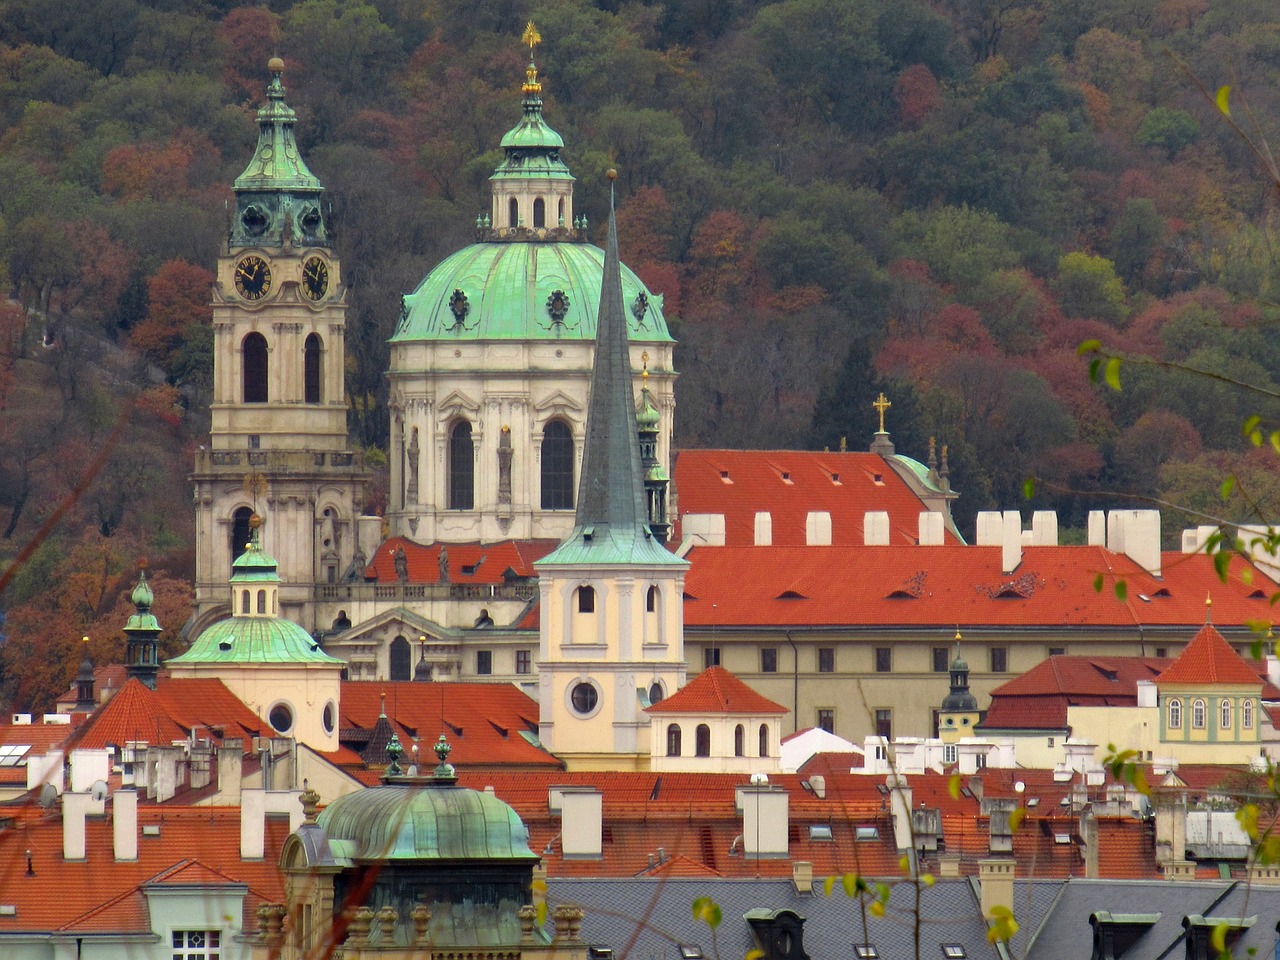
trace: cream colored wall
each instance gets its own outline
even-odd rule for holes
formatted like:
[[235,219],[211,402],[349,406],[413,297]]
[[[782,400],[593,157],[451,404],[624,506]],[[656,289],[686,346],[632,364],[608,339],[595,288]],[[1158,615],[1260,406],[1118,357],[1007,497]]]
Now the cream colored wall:
[[[548,421],[559,418],[569,424],[575,441],[575,485],[580,468],[594,344],[580,341],[492,342],[392,344],[390,373],[391,471],[389,514],[393,533],[422,542],[459,542],[539,538],[563,539],[573,527],[573,510],[549,511],[541,509],[540,460],[542,433]],[[642,355],[648,352],[649,386],[662,418],[658,447],[658,460],[668,464],[675,403],[672,343],[632,343],[633,395],[640,396]],[[475,509],[469,512],[447,509],[449,431],[461,417],[471,422],[474,448]],[[503,425],[512,429],[511,504],[500,506],[498,446]],[[408,470],[403,465],[414,427],[419,431],[418,501],[407,504]]]
[[[739,773],[744,774],[781,772],[780,753],[781,721],[779,717],[738,715],[714,716],[687,714],[653,714],[650,718],[650,769],[657,772]],[[703,722],[710,727],[710,756],[696,757],[696,729]],[[667,756],[667,730],[672,723],[681,726],[681,755]],[[759,728],[762,724],[769,726],[769,754],[764,756],[759,755]],[[743,757],[734,754],[734,733],[738,724],[743,726]]]

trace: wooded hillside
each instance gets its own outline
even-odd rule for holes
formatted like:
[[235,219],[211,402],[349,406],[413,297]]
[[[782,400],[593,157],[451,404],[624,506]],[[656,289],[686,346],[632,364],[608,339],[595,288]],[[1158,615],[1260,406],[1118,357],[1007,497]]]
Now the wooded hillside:
[[1018,506],[1025,475],[1042,477],[1033,506],[1059,508],[1064,526],[1078,528],[1102,491],[1142,494],[1222,510],[1217,491],[1227,465],[1242,477],[1227,512],[1280,515],[1272,468],[1240,433],[1246,415],[1280,415],[1227,385],[1150,366],[1130,370],[1119,394],[1090,384],[1075,347],[1088,338],[1270,387],[1280,363],[1276,199],[1256,160],[1204,100],[1179,61],[1211,88],[1231,83],[1234,116],[1249,108],[1267,133],[1280,115],[1280,7],[1260,0],[936,0],[671,0],[667,3],[485,0],[281,0],[256,7],[223,0],[3,0],[0,20],[0,276],[14,300],[0,311],[0,555],[6,563],[38,539],[1,599],[9,614],[3,694],[22,696],[30,623],[73,648],[91,624],[104,631],[141,554],[164,571],[179,611],[192,534],[187,471],[208,424],[210,271],[225,235],[230,184],[251,156],[269,56],[280,53],[303,152],[328,189],[350,294],[347,379],[353,436],[371,450],[385,444],[386,343],[403,295],[443,256],[471,240],[503,132],[515,123],[528,51],[518,43],[527,19],[538,23],[546,120],[564,136],[580,209],[604,226],[606,166],[620,169],[622,255],[664,300],[678,340],[678,446],[865,447],[875,426],[869,400],[881,389],[894,401],[888,422],[900,451],[923,458],[930,435],[947,445],[962,530],[979,509]]

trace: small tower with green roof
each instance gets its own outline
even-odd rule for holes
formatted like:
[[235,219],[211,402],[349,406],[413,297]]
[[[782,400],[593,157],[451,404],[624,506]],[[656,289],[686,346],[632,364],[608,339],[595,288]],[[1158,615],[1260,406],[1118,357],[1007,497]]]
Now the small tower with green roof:
[[665,544],[671,529],[667,513],[667,496],[670,477],[657,455],[661,416],[648,385],[648,352],[642,355],[642,387],[636,407],[636,423],[648,516],[650,530],[658,541]]
[[259,540],[260,519],[255,516],[251,523],[252,535],[246,551],[235,561],[229,584],[234,615],[205,628],[184,653],[165,662],[172,677],[216,677],[268,724],[275,735],[292,737],[322,752],[338,749],[337,729],[341,674],[346,663],[324,652],[317,641],[300,625],[280,615],[280,592],[282,583],[275,558],[262,549]]
[[682,687],[686,676],[683,636],[683,582],[688,563],[667,550],[651,530],[641,458],[619,267],[616,224],[611,205],[581,474],[573,531],[547,556],[537,563],[541,601],[539,678],[540,736],[544,745],[574,769],[646,769],[650,755],[649,724],[643,708]]
[[950,666],[950,692],[944,699],[938,714],[939,720],[939,737],[945,744],[955,744],[962,738],[975,736],[975,727],[981,718],[976,697],[969,691],[969,668],[960,651],[961,633],[957,630],[955,638],[955,655]]
[[332,249],[322,184],[303,160],[294,135],[295,111],[286,103],[282,59],[271,58],[265,103],[257,113],[258,141],[252,157],[234,184],[234,203],[212,293],[214,358],[210,443],[197,452],[195,468],[197,628],[228,612],[222,602],[231,564],[245,549],[248,515],[258,512],[266,522],[262,532],[279,560],[286,582],[278,597],[284,611],[314,629],[316,583],[336,582],[349,569],[356,553],[357,518],[363,509],[366,476],[348,438],[344,379],[346,290],[339,261]]
[[128,677],[135,678],[152,690],[156,689],[159,666],[158,653],[158,640],[163,628],[151,611],[154,595],[147,581],[145,568],[140,570],[138,582],[131,595],[131,601],[135,607],[135,613],[129,617],[123,631],[127,637],[126,652],[126,669]]

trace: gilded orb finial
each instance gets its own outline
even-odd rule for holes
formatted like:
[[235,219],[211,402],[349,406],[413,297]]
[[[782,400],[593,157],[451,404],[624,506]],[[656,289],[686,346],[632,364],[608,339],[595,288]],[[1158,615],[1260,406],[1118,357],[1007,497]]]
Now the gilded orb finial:
[[649,373],[647,368],[649,359],[649,355],[647,351],[643,351],[641,356],[642,364],[642,383],[647,386],[647,384]]
[[879,412],[879,433],[885,433],[885,415],[887,410],[892,406],[892,402],[888,400],[882,391],[872,405]]
[[285,65],[283,59],[277,56],[272,56],[268,62],[268,71],[273,74],[278,75],[282,73]]
[[616,168],[610,168],[606,170],[606,178],[611,182],[616,180],[618,175]]
[[526,80],[522,87],[522,92],[526,95],[540,95],[542,86],[537,77],[537,69],[533,59],[535,47],[542,42],[542,38],[533,21],[529,20],[522,36],[522,43],[528,46],[530,51],[530,62],[526,72]]
[[1212,602],[1211,593],[1207,593],[1205,602],[1206,608],[1206,624],[1211,624],[1211,612]]

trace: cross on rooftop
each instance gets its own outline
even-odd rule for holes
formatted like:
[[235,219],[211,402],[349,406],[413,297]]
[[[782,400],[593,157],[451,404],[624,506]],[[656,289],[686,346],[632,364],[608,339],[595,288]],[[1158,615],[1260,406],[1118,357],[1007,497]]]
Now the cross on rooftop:
[[879,412],[879,433],[885,433],[885,414],[892,404],[882,391],[872,405]]

